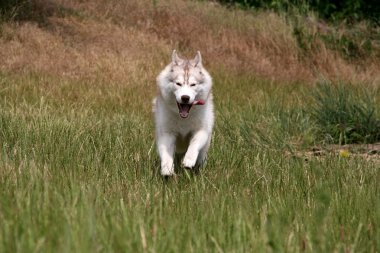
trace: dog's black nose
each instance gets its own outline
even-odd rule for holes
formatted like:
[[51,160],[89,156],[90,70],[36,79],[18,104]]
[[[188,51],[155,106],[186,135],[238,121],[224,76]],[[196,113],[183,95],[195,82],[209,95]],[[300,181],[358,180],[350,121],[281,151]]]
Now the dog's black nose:
[[190,99],[191,98],[187,95],[183,95],[182,97],[181,95],[181,99],[183,103],[188,103]]

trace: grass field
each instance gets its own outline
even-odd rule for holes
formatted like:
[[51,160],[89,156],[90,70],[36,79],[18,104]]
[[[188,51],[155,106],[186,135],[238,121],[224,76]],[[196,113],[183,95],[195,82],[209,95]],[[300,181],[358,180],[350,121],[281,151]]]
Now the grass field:
[[[220,63],[212,61],[212,52],[204,59],[213,77],[216,109],[216,127],[207,165],[198,176],[179,168],[177,179],[163,180],[159,174],[159,161],[154,144],[154,126],[151,111],[151,101],[156,92],[154,77],[168,60],[172,44],[164,42],[157,37],[110,25],[106,16],[104,24],[94,24],[96,18],[85,16],[51,21],[56,28],[41,29],[31,24],[24,25],[2,24],[0,56],[13,56],[0,64],[0,252],[351,252],[380,252],[380,168],[379,155],[366,156],[351,154],[345,157],[337,152],[326,152],[323,156],[309,155],[313,147],[328,145],[318,137],[318,128],[309,112],[314,88],[311,79],[316,77],[303,75],[281,81],[285,73],[269,78],[263,73],[250,72],[245,64],[241,72]],[[154,46],[146,42],[132,44],[125,55],[119,43],[132,42],[120,35],[127,31],[142,40],[153,40]],[[380,95],[376,75],[367,78],[376,100],[375,106],[379,109]],[[103,42],[109,43],[110,52],[101,52]],[[113,35],[111,42],[101,38],[110,31]],[[103,30],[96,36],[85,28]],[[69,35],[56,38],[64,27]],[[193,49],[191,45],[184,51],[189,52]],[[209,22],[217,23],[217,16]],[[57,57],[55,49],[63,53]],[[89,10],[99,10],[90,5]],[[52,49],[45,45],[55,45]]]
[[[306,89],[297,85],[277,86],[264,81],[231,77],[220,74],[215,77],[217,120],[210,158],[205,169],[197,176],[179,169],[177,180],[163,181],[158,174],[159,162],[154,148],[153,124],[145,96],[137,95],[143,91],[141,86],[129,87],[107,94],[100,89],[90,100],[80,98],[92,89],[94,84],[60,83],[58,90],[41,89],[41,83],[49,82],[49,78],[34,75],[21,77],[2,74],[0,123],[2,148],[1,157],[1,234],[0,252],[11,252],[232,252],[377,252],[379,233],[379,163],[358,157],[343,158],[335,154],[308,158],[288,155],[297,151],[300,142],[313,143],[313,125],[303,110]],[[126,101],[116,99],[118,94],[127,94],[122,99],[133,99],[136,106],[125,107]],[[67,93],[57,101],[54,93]],[[75,99],[71,92],[78,93]],[[231,87],[233,82],[237,89]]]

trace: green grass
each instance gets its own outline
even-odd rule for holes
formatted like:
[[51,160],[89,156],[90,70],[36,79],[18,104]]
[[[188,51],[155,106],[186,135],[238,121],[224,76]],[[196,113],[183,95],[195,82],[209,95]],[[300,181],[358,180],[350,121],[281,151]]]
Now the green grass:
[[246,76],[237,77],[222,73],[213,73],[215,82],[216,124],[213,142],[206,168],[198,176],[179,169],[177,180],[163,181],[159,175],[159,162],[154,145],[153,124],[150,108],[156,87],[142,85],[118,87],[106,84],[63,80],[32,74],[17,75],[2,73],[0,77],[0,137],[1,147],[0,172],[0,252],[379,252],[380,190],[380,172],[378,163],[358,157],[345,158],[330,154],[324,157],[313,157],[307,160],[290,154],[316,143],[315,126],[304,107],[310,102],[304,99],[313,89],[298,84],[278,85]]

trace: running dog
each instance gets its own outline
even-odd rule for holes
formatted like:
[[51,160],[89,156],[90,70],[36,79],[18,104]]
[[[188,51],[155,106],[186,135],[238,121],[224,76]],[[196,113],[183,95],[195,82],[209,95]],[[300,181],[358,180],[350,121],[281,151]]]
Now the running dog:
[[161,161],[161,174],[164,176],[170,176],[174,175],[174,156],[177,155],[183,157],[182,164],[185,168],[190,169],[201,166],[205,161],[211,140],[214,122],[213,96],[211,92],[212,84],[212,79],[210,75],[203,66],[200,52],[198,51],[194,59],[190,60],[180,58],[174,49],[172,55],[172,59],[170,64],[165,67],[157,77],[157,83],[159,90],[157,97],[154,100],[154,108],[156,132],[156,141],[157,147]]

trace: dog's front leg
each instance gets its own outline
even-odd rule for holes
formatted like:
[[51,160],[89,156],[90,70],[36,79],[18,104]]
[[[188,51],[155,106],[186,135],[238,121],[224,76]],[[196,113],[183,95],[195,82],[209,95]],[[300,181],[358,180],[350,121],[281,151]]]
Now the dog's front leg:
[[208,138],[209,135],[207,131],[203,130],[199,130],[201,131],[196,132],[191,139],[190,142],[188,149],[183,160],[183,166],[186,168],[192,168],[195,166],[200,150],[207,144]]
[[159,136],[157,140],[157,144],[160,157],[161,161],[161,174],[164,176],[170,176],[174,174],[174,164],[173,160],[175,141],[175,136],[170,134],[164,134],[160,136]]

